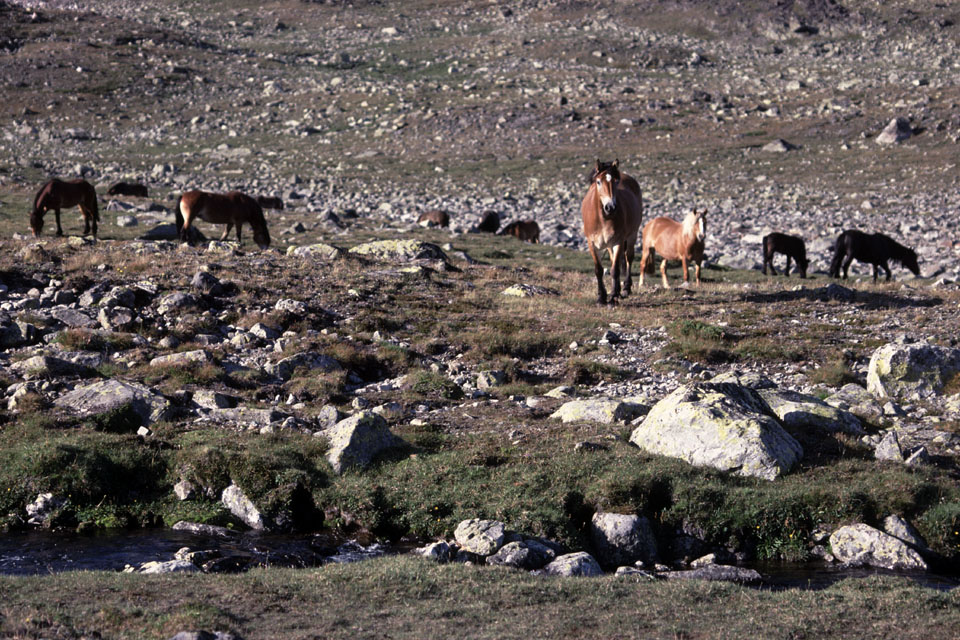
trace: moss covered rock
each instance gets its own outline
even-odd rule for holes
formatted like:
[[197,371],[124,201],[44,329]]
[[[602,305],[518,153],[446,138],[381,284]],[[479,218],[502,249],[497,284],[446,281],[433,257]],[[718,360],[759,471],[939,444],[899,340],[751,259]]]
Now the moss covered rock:
[[383,417],[370,411],[363,411],[353,416],[341,421],[326,432],[330,442],[330,448],[327,454],[327,459],[338,474],[350,468],[366,468],[379,453],[402,446],[403,440],[391,432]]
[[146,426],[169,417],[170,403],[162,396],[143,385],[111,379],[85,386],[79,387],[57,399],[54,404],[58,407],[68,410],[82,418],[93,417],[130,408],[139,419],[142,425]]
[[365,243],[354,247],[349,250],[350,253],[382,260],[393,261],[406,261],[422,259],[437,260],[447,260],[447,256],[437,245],[413,239],[402,239],[400,240],[384,240]]
[[325,243],[315,243],[315,244],[303,246],[292,246],[288,247],[286,255],[294,257],[325,260],[328,261],[338,258],[342,253],[341,249]]
[[960,374],[960,349],[942,347],[925,343],[907,344],[891,343],[878,348],[873,354],[870,361],[867,378],[867,390],[877,397],[912,398],[927,398],[942,392],[945,384]]
[[647,408],[642,404],[622,399],[601,397],[581,400],[576,400],[565,403],[555,412],[550,417],[554,419],[558,419],[565,423],[577,421],[590,421],[608,424],[628,421],[642,414]]
[[853,414],[830,405],[816,397],[789,390],[764,389],[759,392],[771,409],[779,418],[785,427],[795,429],[807,429],[811,428],[829,432],[840,432],[856,435],[862,435],[864,431],[859,419]]
[[927,570],[927,564],[918,553],[901,540],[863,523],[840,527],[830,536],[830,543],[833,554],[839,561],[850,564],[875,566],[893,570]]
[[683,386],[657,403],[642,424],[632,433],[630,441],[647,452],[682,459],[692,464],[712,467],[746,476],[758,477],[771,480],[791,469],[803,454],[801,445],[783,429],[779,420],[756,390],[730,383],[708,383],[702,382]]

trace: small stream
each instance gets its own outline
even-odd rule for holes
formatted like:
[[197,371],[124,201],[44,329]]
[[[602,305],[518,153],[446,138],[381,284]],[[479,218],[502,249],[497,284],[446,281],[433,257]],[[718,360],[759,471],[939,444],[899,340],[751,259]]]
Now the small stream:
[[[66,532],[32,531],[0,535],[0,575],[36,575],[78,570],[120,571],[127,565],[138,566],[146,562],[171,560],[179,549],[187,546],[192,550],[217,550],[226,558],[239,559],[244,567],[260,566],[313,567],[331,563],[352,562],[379,556],[410,551],[413,545],[395,546],[383,545],[376,542],[338,539],[329,534],[307,535],[274,535],[238,534],[225,538],[169,529],[107,531],[87,536]],[[822,563],[768,563],[752,565],[764,578],[759,588],[776,590],[792,588],[821,589],[847,578],[859,578],[877,575],[894,575],[909,578],[921,586],[945,591],[960,587],[960,577],[920,572],[895,572],[866,567],[852,568]]]

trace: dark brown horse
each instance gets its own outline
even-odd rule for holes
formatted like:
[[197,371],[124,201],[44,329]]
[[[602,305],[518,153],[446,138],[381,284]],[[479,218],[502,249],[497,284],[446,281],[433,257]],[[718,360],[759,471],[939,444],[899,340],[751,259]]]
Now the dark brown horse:
[[421,214],[418,219],[418,224],[422,226],[433,226],[446,228],[449,227],[450,217],[446,211],[435,209],[433,210],[429,210]]
[[179,199],[175,213],[178,232],[182,242],[189,242],[189,228],[194,220],[198,219],[215,224],[226,224],[221,240],[226,240],[232,227],[236,225],[237,242],[242,244],[241,229],[243,223],[249,224],[253,230],[254,240],[262,250],[270,246],[270,238],[262,208],[252,197],[236,191],[222,194],[193,190],[185,193]]
[[656,217],[644,226],[643,233],[640,285],[643,285],[644,272],[653,273],[654,250],[662,259],[660,271],[664,288],[669,288],[666,272],[667,260],[681,260],[684,286],[689,284],[688,262],[693,261],[695,265],[696,286],[700,286],[700,275],[705,243],[706,223],[705,218],[707,211],[698,212],[694,209],[681,223],[666,217]]
[[108,195],[125,195],[146,198],[148,197],[148,190],[146,186],[138,183],[119,182],[111,186],[108,191]]
[[35,238],[41,234],[44,223],[44,214],[49,210],[54,210],[56,218],[57,236],[63,235],[60,218],[61,208],[79,207],[84,219],[84,235],[91,234],[96,238],[99,214],[96,191],[91,184],[82,179],[70,180],[62,180],[55,178],[45,183],[36,194],[30,219],[30,225]]
[[539,243],[540,228],[536,221],[530,220],[522,220],[512,222],[505,226],[497,235],[511,235],[522,241],[534,243]]
[[258,196],[256,200],[259,205],[263,208],[266,208],[278,210],[284,210],[284,205],[282,200],[280,197]]
[[916,276],[921,277],[916,252],[900,244],[888,236],[881,233],[868,234],[857,230],[846,230],[838,236],[835,247],[835,252],[830,268],[830,276],[839,278],[841,274],[846,280],[850,264],[854,259],[873,265],[873,282],[877,281],[880,267],[884,269],[887,282],[891,279],[892,273],[887,261],[893,260],[909,270]]
[[495,211],[486,211],[483,215],[481,222],[473,229],[478,232],[494,233],[500,228],[500,215]]
[[590,175],[590,185],[581,205],[583,229],[594,264],[598,290],[597,304],[607,304],[607,295],[603,280],[602,256],[605,249],[610,257],[613,282],[613,290],[609,302],[615,305],[621,296],[621,269],[626,270],[622,296],[630,295],[632,285],[631,271],[637,238],[642,219],[642,194],[638,182],[632,177],[619,171],[619,161],[603,163],[598,159]]
[[806,278],[809,262],[806,256],[805,243],[801,237],[774,232],[763,237],[763,274],[767,275],[768,265],[774,276],[779,274],[773,264],[774,254],[779,253],[786,255],[786,263],[784,274],[789,277],[791,263],[791,259],[795,260],[801,278]]

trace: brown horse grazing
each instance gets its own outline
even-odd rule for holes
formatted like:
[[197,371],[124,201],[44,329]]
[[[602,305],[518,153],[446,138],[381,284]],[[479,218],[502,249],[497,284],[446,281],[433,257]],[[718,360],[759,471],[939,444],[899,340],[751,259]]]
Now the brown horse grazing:
[[632,287],[631,269],[634,258],[637,237],[642,220],[643,201],[640,186],[634,178],[619,171],[619,161],[603,163],[598,159],[590,175],[590,185],[581,205],[584,233],[594,265],[598,289],[597,304],[607,304],[607,295],[603,280],[603,268],[601,263],[603,251],[607,251],[610,257],[613,282],[613,290],[609,302],[615,305],[621,296],[621,268],[626,270],[622,296],[630,295]]
[[279,197],[257,196],[257,202],[262,208],[266,208],[278,210],[284,210],[284,205],[282,199]]
[[522,241],[533,243],[539,243],[540,228],[536,221],[530,220],[522,220],[512,222],[499,231],[497,235],[511,235]]
[[61,208],[79,207],[84,219],[84,228],[83,235],[91,234],[96,237],[99,218],[99,212],[95,188],[89,183],[82,179],[70,180],[62,180],[55,178],[45,183],[36,194],[30,219],[30,224],[34,237],[38,237],[42,231],[45,212],[51,209],[55,211],[57,231],[56,236],[63,236],[60,218]]
[[431,227],[435,226],[444,228],[449,227],[450,219],[449,214],[445,211],[436,209],[432,210],[429,210],[421,214],[417,221],[419,225]]
[[653,273],[653,250],[662,257],[662,261],[660,269],[664,288],[669,288],[666,273],[667,260],[681,259],[684,285],[689,285],[688,261],[693,261],[695,265],[696,285],[700,286],[700,275],[703,256],[706,227],[705,217],[707,210],[698,213],[695,209],[680,223],[667,217],[656,217],[644,226],[643,232],[640,285],[643,285],[644,272]]
[[236,191],[222,194],[194,190],[183,193],[178,202],[175,213],[178,232],[182,242],[189,242],[189,229],[194,219],[198,219],[215,224],[227,224],[220,240],[225,241],[232,227],[236,225],[237,242],[242,244],[241,229],[243,223],[247,223],[251,226],[256,244],[263,250],[270,246],[270,238],[262,208],[252,197]]
[[119,182],[111,186],[108,191],[108,195],[125,195],[145,198],[148,197],[148,190],[146,186],[138,183]]

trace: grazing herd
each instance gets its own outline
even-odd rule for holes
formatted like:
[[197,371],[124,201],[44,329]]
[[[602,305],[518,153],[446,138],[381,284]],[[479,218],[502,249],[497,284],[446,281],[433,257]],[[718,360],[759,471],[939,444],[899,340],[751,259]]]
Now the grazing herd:
[[[632,292],[631,270],[642,222],[643,198],[638,181],[619,169],[619,160],[605,164],[598,159],[589,176],[589,185],[581,205],[584,235],[594,264],[599,304],[614,304]],[[270,237],[263,208],[283,210],[281,198],[261,196],[255,198],[236,191],[222,194],[194,190],[183,193],[178,200],[175,212],[177,231],[180,241],[189,242],[191,226],[196,219],[226,226],[221,240],[226,240],[232,228],[236,227],[237,242],[242,242],[242,224],[251,226],[255,243],[263,250],[270,246]],[[669,288],[665,267],[669,260],[680,260],[684,286],[689,285],[689,262],[695,265],[695,284],[699,285],[705,245],[707,211],[694,209],[681,223],[666,217],[656,217],[643,226],[640,283],[642,287],[645,274],[654,273],[654,254],[659,255],[663,288]],[[890,260],[920,276],[917,253],[881,233],[868,234],[857,230],[846,230],[837,238],[829,271],[830,277],[846,279],[853,259],[872,265],[874,283],[883,268],[886,282],[891,279]],[[34,198],[29,224],[35,238],[42,233],[45,212],[54,211],[58,236],[63,235],[60,218],[61,209],[78,206],[84,219],[84,235],[97,236],[99,217],[96,189],[83,179],[67,180],[54,178],[44,183]],[[789,277],[792,259],[801,278],[806,278],[809,265],[804,242],[800,237],[774,232],[762,239],[763,274],[779,275],[772,261],[777,253],[787,256],[783,274]],[[500,229],[500,214],[489,210],[471,231],[513,236],[522,241],[539,243],[540,226],[534,220],[517,220]],[[108,189],[108,195],[124,195],[148,198],[147,186],[119,181]],[[420,215],[418,224],[448,228],[451,216],[443,210],[429,210]],[[609,256],[613,287],[609,298],[605,287],[602,260],[605,251]]]

